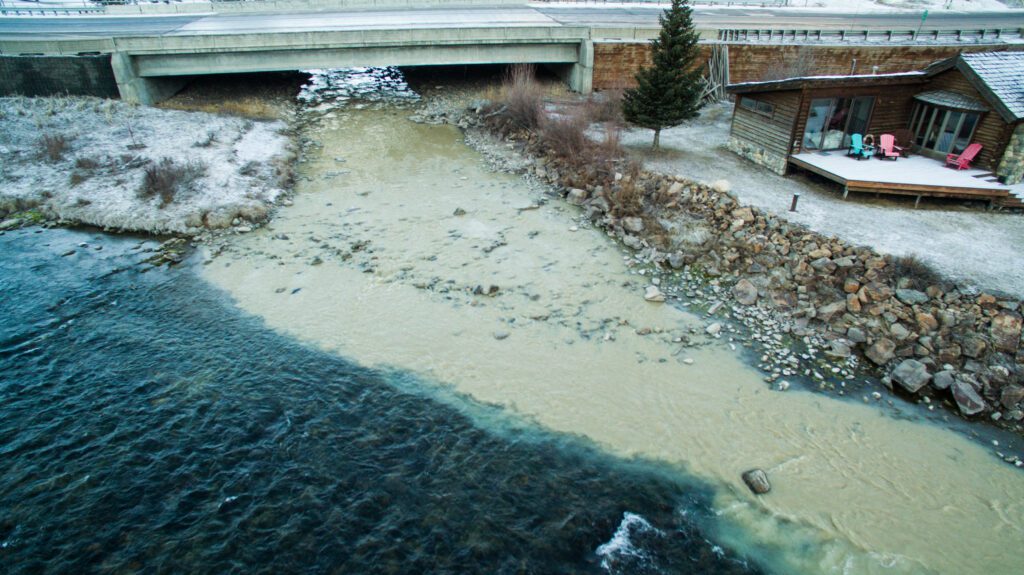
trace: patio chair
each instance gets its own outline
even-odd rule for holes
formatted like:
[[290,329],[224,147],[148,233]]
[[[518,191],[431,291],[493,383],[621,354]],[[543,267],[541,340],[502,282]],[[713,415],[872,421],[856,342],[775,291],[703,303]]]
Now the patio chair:
[[970,168],[970,164],[983,147],[980,143],[971,143],[961,154],[948,154],[946,158],[946,166],[961,170]]
[[896,145],[899,149],[901,156],[906,158],[910,157],[914,139],[914,133],[908,129],[900,129],[892,131],[896,141]]
[[881,158],[890,158],[895,161],[900,157],[900,148],[895,143],[895,137],[891,134],[883,134],[880,136],[879,151]]
[[874,154],[874,147],[865,145],[863,142],[863,135],[855,133],[851,135],[851,143],[847,156],[854,156],[857,160],[869,158]]

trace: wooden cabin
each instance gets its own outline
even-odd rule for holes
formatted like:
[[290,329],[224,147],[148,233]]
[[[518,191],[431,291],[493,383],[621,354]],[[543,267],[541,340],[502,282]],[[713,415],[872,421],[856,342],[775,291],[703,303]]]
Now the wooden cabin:
[[1020,183],[1024,169],[1024,52],[986,52],[963,54],[933,64],[924,70],[893,74],[801,77],[730,85],[727,90],[736,97],[730,139],[730,149],[783,175],[789,168],[793,154],[849,149],[852,134],[873,135],[876,140],[882,133],[900,133],[913,141],[898,142],[919,154],[943,160],[948,153],[960,153],[973,141],[984,146],[974,166],[991,171],[1005,184]]

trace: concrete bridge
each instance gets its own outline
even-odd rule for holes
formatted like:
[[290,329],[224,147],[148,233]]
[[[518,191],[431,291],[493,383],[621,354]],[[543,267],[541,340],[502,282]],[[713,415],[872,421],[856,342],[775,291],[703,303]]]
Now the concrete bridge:
[[[98,55],[109,58],[119,93],[124,99],[151,105],[174,94],[193,75],[386,65],[415,66],[531,63],[548,66],[560,73],[572,89],[586,94],[593,86],[596,41],[604,46],[616,43],[644,44],[657,33],[660,7],[642,6],[625,8],[553,7],[526,4],[520,0],[453,0],[432,8],[417,7],[416,0],[357,0],[374,4],[374,8],[309,12],[237,11],[243,3],[232,3],[232,12],[148,14],[47,18],[0,18],[0,57],[22,57]],[[714,12],[705,8],[694,17],[706,40],[719,41],[721,28],[757,27],[767,19],[797,29],[801,16],[792,9]],[[1024,25],[1024,14],[1001,13],[970,17],[958,15],[959,23],[974,18],[983,33],[989,24],[1004,27]],[[911,28],[920,24],[916,15],[905,23],[897,16],[863,17],[860,28],[885,30],[902,25]],[[827,29],[848,29],[850,20],[818,12],[802,16],[804,30],[810,25]],[[607,58],[612,50],[603,50],[598,57]],[[187,4],[189,12],[201,5]]]

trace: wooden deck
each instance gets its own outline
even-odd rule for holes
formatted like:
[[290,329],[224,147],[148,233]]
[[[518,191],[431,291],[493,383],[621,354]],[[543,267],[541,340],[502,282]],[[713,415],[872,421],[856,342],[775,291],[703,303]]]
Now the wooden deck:
[[791,156],[789,160],[791,165],[815,173],[844,186],[844,198],[851,192],[864,192],[880,194],[907,195],[915,197],[915,207],[922,197],[937,197],[988,201],[990,205],[1013,206],[1019,201],[1008,188],[997,182],[988,181],[987,172],[975,169],[959,171],[948,168],[941,162],[920,156],[895,160],[874,158],[859,160],[846,156],[842,150],[826,152],[804,153]]

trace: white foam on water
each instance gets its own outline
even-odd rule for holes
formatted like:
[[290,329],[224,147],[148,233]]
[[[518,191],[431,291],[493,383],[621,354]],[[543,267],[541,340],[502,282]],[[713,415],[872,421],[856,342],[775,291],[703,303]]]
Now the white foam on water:
[[654,527],[645,519],[641,516],[627,511],[623,513],[623,518],[611,539],[597,548],[595,553],[602,558],[601,565],[606,571],[612,572],[615,560],[624,557],[630,557],[645,561],[649,560],[648,554],[642,549],[634,545],[630,535],[634,532],[653,532],[660,536],[664,533]]

